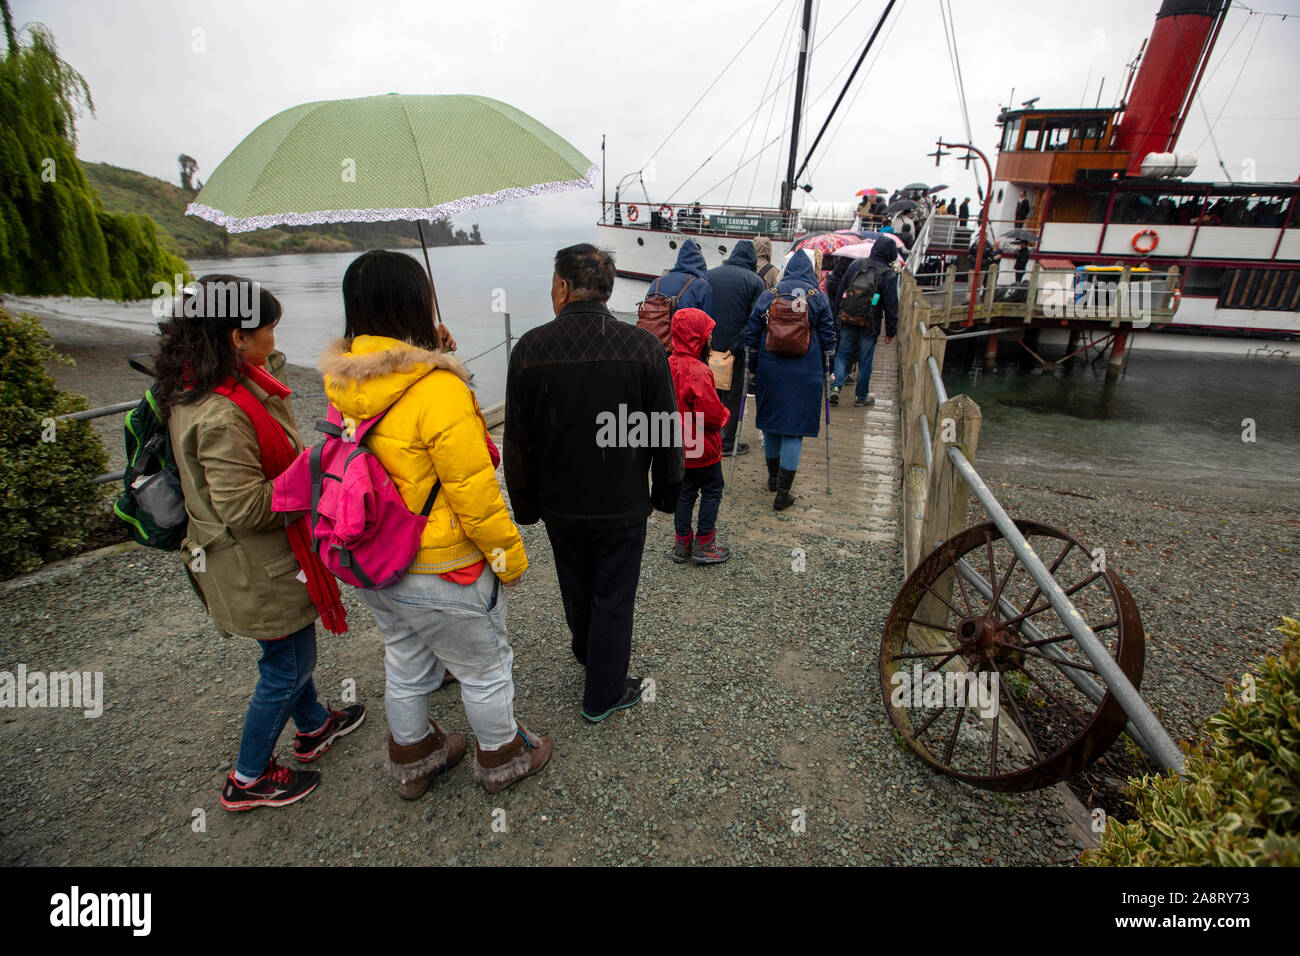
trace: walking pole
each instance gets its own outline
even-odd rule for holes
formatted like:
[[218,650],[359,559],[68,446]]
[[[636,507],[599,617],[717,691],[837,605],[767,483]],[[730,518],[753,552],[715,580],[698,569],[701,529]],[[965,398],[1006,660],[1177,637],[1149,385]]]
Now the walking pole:
[[826,447],[827,469],[827,484],[826,491],[827,495],[831,495],[831,479],[830,475],[831,467],[830,428],[828,376],[824,367],[823,380],[823,386],[824,406],[826,425]]
[[740,408],[736,434],[733,441],[733,447],[729,477],[727,483],[727,491],[731,488],[733,483],[736,460],[742,432],[747,396],[747,387],[744,374],[741,375],[742,400]]

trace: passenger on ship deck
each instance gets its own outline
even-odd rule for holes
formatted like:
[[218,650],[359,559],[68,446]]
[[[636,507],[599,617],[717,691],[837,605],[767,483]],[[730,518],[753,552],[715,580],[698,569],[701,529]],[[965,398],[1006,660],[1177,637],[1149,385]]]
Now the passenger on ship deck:
[[755,252],[757,259],[755,272],[764,282],[766,289],[770,290],[775,288],[779,281],[781,274],[781,268],[773,263],[771,256],[772,248],[770,239],[766,237],[757,237],[753,242]]
[[959,221],[959,226],[964,228],[968,224],[970,213],[970,197],[966,197],[961,204],[958,211]]
[[1015,208],[1015,229],[1023,228],[1025,222],[1029,217],[1031,209],[1031,205],[1026,192],[1021,189],[1019,200]]
[[[819,434],[822,391],[825,372],[824,354],[834,350],[835,335],[829,302],[820,291],[812,260],[802,249],[793,255],[776,291],[769,290],[760,297],[749,317],[745,331],[745,345],[752,355],[759,355],[759,374],[755,380],[756,422],[763,435],[770,490],[777,492],[773,506],[779,512],[796,501],[791,491],[800,458],[803,438]],[[767,312],[777,296],[803,298],[812,328],[811,339],[805,355],[797,357],[776,355],[768,351],[765,332]]]
[[731,415],[721,433],[721,447],[724,455],[740,455],[747,454],[749,443],[734,444],[745,383],[744,326],[757,300],[767,289],[756,273],[757,261],[754,244],[749,240],[739,240],[723,265],[706,272],[716,310],[712,316],[716,323],[712,336],[712,346],[715,351],[732,354],[732,388],[717,392]]
[[707,278],[707,265],[699,246],[694,240],[688,239],[681,244],[674,267],[652,283],[649,291],[671,297],[680,296],[676,308],[698,308],[713,317],[714,309],[713,297]]

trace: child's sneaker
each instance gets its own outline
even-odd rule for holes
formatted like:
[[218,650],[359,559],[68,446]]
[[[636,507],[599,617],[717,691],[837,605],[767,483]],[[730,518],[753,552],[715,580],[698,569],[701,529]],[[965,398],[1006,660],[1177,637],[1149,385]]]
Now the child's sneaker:
[[692,555],[693,549],[693,535],[682,536],[677,534],[671,557],[675,563],[684,563],[689,560]]
[[692,554],[693,560],[698,564],[715,564],[725,562],[730,556],[729,549],[716,543],[716,531],[707,538],[697,538]]
[[365,709],[363,704],[356,704],[341,710],[330,710],[330,715],[324,726],[312,734],[297,733],[294,740],[294,757],[301,762],[311,762],[326,753],[335,740],[352,732],[364,721]]
[[242,811],[264,806],[277,807],[286,806],[300,800],[317,787],[320,781],[320,773],[315,771],[294,771],[280,765],[272,758],[264,774],[256,780],[246,785],[239,783],[232,772],[228,776],[223,788],[220,803],[226,809],[232,811]]

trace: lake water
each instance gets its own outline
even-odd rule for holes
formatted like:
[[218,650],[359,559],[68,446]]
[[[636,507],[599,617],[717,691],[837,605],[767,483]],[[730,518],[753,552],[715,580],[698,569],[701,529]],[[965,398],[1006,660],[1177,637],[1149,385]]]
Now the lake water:
[[[1104,382],[1104,368],[1074,368],[1053,373],[1025,373],[1009,365],[995,371],[967,370],[952,360],[944,374],[950,394],[966,392],[980,404],[984,420],[977,460],[1008,466],[1041,466],[1070,471],[1230,482],[1238,480],[1300,482],[1300,362],[1139,350],[1132,352],[1125,377],[1114,383]],[[503,313],[509,310],[514,337],[553,318],[549,295],[554,252],[568,242],[552,239],[493,242],[482,246],[440,247],[429,251],[443,315],[458,340],[460,357],[468,359],[482,406],[493,405],[504,397],[505,351]],[[277,343],[292,363],[312,367],[327,342],[343,332],[341,278],[354,253],[191,261],[193,273],[227,272],[258,280],[281,299],[286,313],[276,331]],[[152,332],[157,325],[149,302],[122,305],[92,300],[46,298],[37,300],[12,299],[10,308],[30,307],[66,317]],[[648,283],[619,278],[610,305],[618,313],[628,318]],[[1254,420],[1255,442],[1242,442],[1245,419]],[[420,259],[420,250],[401,250]]]

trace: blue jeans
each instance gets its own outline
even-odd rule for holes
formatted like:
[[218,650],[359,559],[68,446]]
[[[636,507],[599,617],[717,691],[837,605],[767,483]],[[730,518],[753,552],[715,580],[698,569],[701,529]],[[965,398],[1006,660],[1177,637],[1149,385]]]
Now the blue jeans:
[[262,649],[258,663],[259,677],[245,720],[236,769],[243,777],[256,778],[266,771],[276,744],[291,715],[299,731],[309,732],[320,729],[329,717],[329,712],[319,701],[312,676],[317,658],[316,637],[313,623],[282,639],[260,642]]
[[766,458],[778,458],[780,462],[779,467],[793,472],[797,470],[801,455],[803,436],[780,435],[764,431],[764,453]]
[[859,367],[855,386],[855,395],[857,399],[864,400],[868,397],[870,380],[877,338],[870,334],[870,328],[844,324],[841,329],[840,340],[834,361],[834,372],[832,386],[836,388],[842,387],[847,376],[847,368],[855,352],[858,358]]

